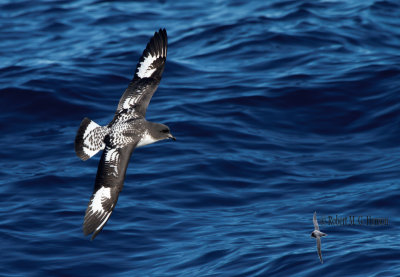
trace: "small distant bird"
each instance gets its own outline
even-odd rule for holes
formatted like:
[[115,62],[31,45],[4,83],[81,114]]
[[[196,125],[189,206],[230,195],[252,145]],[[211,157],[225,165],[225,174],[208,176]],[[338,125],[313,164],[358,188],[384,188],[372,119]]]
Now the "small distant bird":
[[84,118],[77,133],[75,140],[75,150],[78,157],[84,161],[92,157],[99,151],[104,149],[98,168],[93,194],[88,205],[84,219],[83,230],[85,235],[93,234],[91,238],[93,240],[102,229],[108,220],[117,202],[119,194],[122,189],[129,160],[134,149],[160,140],[169,139],[175,140],[168,126],[158,123],[149,122],[145,118],[146,111],[150,101],[160,82],[167,56],[167,34],[165,29],[160,29],[151,39],[141,57],[132,80],[122,96],[113,119],[107,126],[100,126],[88,118]]
[[316,212],[314,212],[313,221],[314,226],[315,230],[311,233],[311,237],[313,237],[316,239],[317,245],[317,250],[321,263],[323,263],[323,261],[321,251],[321,237],[326,236],[328,235],[324,233],[319,231],[319,226],[318,224]]

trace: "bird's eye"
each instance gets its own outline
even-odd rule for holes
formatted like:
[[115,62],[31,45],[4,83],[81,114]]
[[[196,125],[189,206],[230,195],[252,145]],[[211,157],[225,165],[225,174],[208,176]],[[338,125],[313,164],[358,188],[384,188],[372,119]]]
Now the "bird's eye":
[[167,129],[163,129],[162,132],[164,133],[168,133],[170,131]]

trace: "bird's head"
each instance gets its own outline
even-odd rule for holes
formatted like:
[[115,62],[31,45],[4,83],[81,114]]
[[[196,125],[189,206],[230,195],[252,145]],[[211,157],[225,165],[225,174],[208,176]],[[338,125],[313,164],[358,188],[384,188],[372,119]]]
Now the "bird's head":
[[153,127],[151,135],[157,140],[170,139],[174,141],[177,139],[171,134],[169,127],[163,124],[157,123],[153,123]]

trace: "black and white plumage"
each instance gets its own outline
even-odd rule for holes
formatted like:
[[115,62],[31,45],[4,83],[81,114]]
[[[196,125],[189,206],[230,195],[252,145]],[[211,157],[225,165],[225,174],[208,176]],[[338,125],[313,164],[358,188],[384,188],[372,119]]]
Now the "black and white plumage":
[[317,250],[321,263],[323,263],[323,261],[321,251],[321,237],[326,236],[328,235],[320,231],[319,226],[318,224],[316,212],[314,212],[313,219],[314,228],[315,230],[311,233],[311,237],[313,237],[316,239],[317,245]]
[[88,118],[84,118],[77,133],[75,140],[75,149],[77,156],[83,160],[87,160],[98,152],[104,149],[98,167],[93,194],[87,208],[83,225],[83,230],[85,235],[93,234],[91,240],[100,232],[108,220],[117,202],[119,194],[122,189],[129,160],[134,149],[164,139],[175,139],[166,125],[150,122],[145,119],[146,111],[150,101],[160,82],[167,56],[167,34],[165,29],[160,29],[151,39],[143,53],[136,69],[134,77],[120,99],[117,110],[112,121],[106,126],[100,126]]

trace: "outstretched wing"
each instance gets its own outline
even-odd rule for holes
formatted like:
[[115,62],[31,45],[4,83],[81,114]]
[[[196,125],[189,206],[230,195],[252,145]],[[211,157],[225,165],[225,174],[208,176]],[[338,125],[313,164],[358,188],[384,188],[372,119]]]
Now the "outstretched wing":
[[319,232],[319,227],[317,219],[316,212],[314,212],[313,221],[314,226],[315,230],[318,230]]
[[83,230],[85,235],[93,234],[91,238],[93,240],[102,229],[108,220],[118,200],[119,193],[122,189],[124,182],[127,167],[131,155],[137,143],[133,144],[130,144],[122,148],[114,148],[106,146],[99,163],[93,194],[89,202],[86,212],[83,225]]
[[160,82],[166,61],[167,51],[167,34],[165,29],[159,31],[154,34],[143,53],[139,62],[137,65],[136,71],[133,79],[121,98],[116,113],[118,114],[127,109],[132,109],[133,112],[138,113],[144,117],[150,101]]
[[321,263],[323,263],[322,255],[321,250],[321,240],[318,236],[316,239],[317,243],[317,249],[318,253]]

